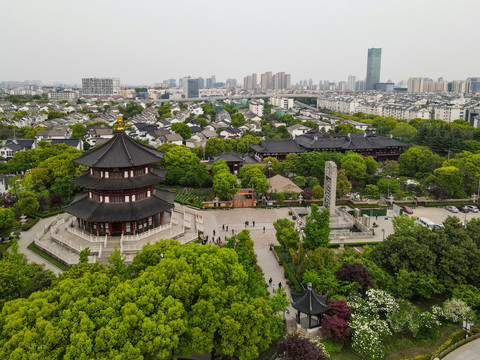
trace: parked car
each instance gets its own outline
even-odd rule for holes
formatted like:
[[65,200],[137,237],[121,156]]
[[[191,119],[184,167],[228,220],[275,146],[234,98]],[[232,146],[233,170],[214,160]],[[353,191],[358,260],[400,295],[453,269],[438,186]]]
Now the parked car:
[[470,211],[475,213],[479,212],[478,208],[475,206],[471,205],[467,205],[463,207],[466,208]]
[[470,212],[470,209],[466,206],[458,206],[458,207],[461,212],[468,213]]
[[450,205],[446,206],[445,209],[454,213],[458,213],[460,211],[457,208],[457,207]]
[[402,209],[405,213],[409,214],[413,214],[413,210],[409,207],[407,206],[403,206]]

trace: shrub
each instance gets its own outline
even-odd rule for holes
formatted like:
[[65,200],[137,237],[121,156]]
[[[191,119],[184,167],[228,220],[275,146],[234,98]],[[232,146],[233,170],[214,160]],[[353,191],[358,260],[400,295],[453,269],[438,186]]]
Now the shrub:
[[320,349],[315,343],[301,336],[297,333],[292,334],[288,334],[279,342],[278,347],[277,353],[278,355],[277,359],[288,360],[295,360],[299,359],[306,360],[330,360]]
[[364,292],[369,287],[374,287],[375,285],[371,276],[367,269],[361,264],[357,262],[351,263],[343,263],[341,267],[338,269],[336,274],[338,279],[342,281],[354,282],[358,282],[362,287]]

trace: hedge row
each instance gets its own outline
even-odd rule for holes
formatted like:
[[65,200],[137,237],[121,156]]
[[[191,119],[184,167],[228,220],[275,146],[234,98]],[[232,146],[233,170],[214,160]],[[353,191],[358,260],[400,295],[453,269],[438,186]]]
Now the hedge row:
[[[344,247],[364,246],[368,245],[369,246],[374,246],[379,244],[379,242],[355,242],[351,243],[344,243]],[[335,248],[340,247],[340,243],[330,243],[325,247],[330,248]]]
[[284,268],[285,274],[295,290],[295,292],[299,293],[303,290],[293,271],[287,262],[281,250],[281,246],[274,246],[274,249],[277,254],[278,258],[280,259],[281,263]]
[[479,203],[469,202],[460,203],[428,203],[423,206],[428,207],[435,207],[454,206],[458,206],[473,205],[478,206],[480,205]]
[[25,224],[20,226],[20,230],[22,231],[26,231],[28,230],[36,224],[40,219],[39,217],[35,217],[30,220],[32,221],[30,221]]

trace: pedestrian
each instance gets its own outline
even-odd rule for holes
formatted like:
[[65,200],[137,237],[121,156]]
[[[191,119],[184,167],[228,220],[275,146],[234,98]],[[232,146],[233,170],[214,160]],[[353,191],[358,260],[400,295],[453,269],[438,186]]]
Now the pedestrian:
[[280,290],[282,288],[282,284],[283,283],[279,282],[278,287]]
[[225,231],[225,224],[222,224],[222,231]]
[[226,227],[226,231],[228,231],[228,224]]
[[248,228],[249,224],[249,221],[246,221],[246,225]]
[[215,228],[213,231],[213,236],[215,236]]
[[234,229],[232,227],[232,231],[231,229],[232,232],[232,236],[234,233]]
[[247,221],[245,221],[244,225],[245,223],[245,227],[247,227]]
[[208,242],[208,234],[206,237],[206,241]]
[[271,277],[268,282],[269,282],[269,286],[271,287],[273,282],[273,280]]
[[265,233],[265,225],[263,228],[263,233]]
[[252,221],[252,226],[255,227],[255,221]]
[[221,237],[219,235],[218,240],[217,242],[220,243],[221,241]]

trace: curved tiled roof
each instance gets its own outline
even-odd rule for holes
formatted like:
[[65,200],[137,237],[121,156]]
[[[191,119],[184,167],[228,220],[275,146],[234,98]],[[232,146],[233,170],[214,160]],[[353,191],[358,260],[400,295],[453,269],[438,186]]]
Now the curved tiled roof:
[[115,190],[138,189],[153,185],[165,179],[166,169],[153,168],[151,173],[140,176],[125,178],[110,178],[106,179],[90,175],[87,171],[80,176],[72,181],[77,185],[92,190]]
[[74,162],[91,167],[100,168],[121,168],[151,164],[159,161],[163,159],[163,152],[157,150],[134,140],[123,132],[120,132],[104,144],[93,148],[74,160]]
[[62,209],[68,213],[86,221],[103,222],[110,222],[133,221],[155,215],[161,212],[169,210],[174,207],[174,203],[175,193],[160,189],[156,189],[151,197],[143,200],[125,203],[108,203],[98,202],[92,199],[89,199],[86,192],[77,195],[71,204]]

